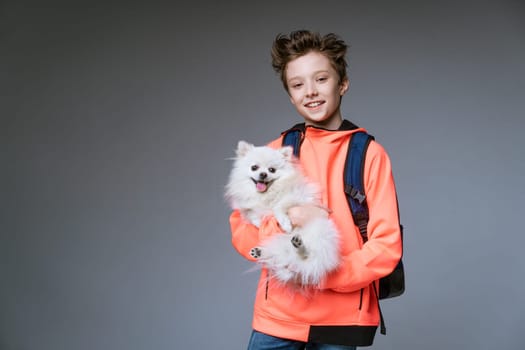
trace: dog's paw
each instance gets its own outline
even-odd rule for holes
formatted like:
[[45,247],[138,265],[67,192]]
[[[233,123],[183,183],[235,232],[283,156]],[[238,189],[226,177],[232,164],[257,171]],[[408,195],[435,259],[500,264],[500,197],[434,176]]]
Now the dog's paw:
[[291,232],[292,230],[292,224],[288,216],[284,215],[275,214],[275,216],[281,228],[284,232]]
[[295,235],[291,238],[291,242],[294,247],[297,248],[301,247],[303,244],[301,237],[299,235]]
[[250,256],[251,256],[256,259],[260,258],[262,254],[262,250],[258,247],[255,247],[250,250]]
[[307,259],[308,257],[308,253],[303,241],[300,235],[294,235],[291,240],[292,245],[293,245],[296,249],[297,254],[303,259]]
[[260,227],[261,221],[261,219],[254,211],[250,210],[245,210],[241,211],[243,218],[247,219],[250,222],[255,226],[258,227]]
[[250,220],[253,225],[257,227],[260,227],[261,223],[261,220],[257,217],[252,217],[254,218],[250,218],[252,219]]

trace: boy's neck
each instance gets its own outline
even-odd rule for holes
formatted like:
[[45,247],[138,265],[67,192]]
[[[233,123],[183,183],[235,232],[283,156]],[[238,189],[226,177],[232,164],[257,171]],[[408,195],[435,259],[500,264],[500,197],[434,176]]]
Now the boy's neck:
[[334,131],[339,129],[343,121],[344,120],[340,117],[338,118],[331,119],[324,121],[326,122],[314,122],[305,120],[305,125],[320,128],[322,129]]

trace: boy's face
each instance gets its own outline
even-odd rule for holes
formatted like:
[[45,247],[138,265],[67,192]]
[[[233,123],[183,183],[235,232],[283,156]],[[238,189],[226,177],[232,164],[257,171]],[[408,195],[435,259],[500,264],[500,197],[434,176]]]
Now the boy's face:
[[328,58],[319,52],[311,52],[289,62],[286,68],[286,80],[291,101],[300,115],[304,118],[306,124],[320,127],[331,130],[335,130],[340,126],[342,119],[340,112],[340,105],[341,97],[347,91],[349,84],[347,79],[339,83],[339,77],[336,71],[332,66]]

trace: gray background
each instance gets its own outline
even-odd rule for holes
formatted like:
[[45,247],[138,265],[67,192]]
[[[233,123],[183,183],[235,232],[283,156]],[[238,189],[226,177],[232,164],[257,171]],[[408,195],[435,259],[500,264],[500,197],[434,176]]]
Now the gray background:
[[368,129],[387,149],[393,162],[405,232],[406,295],[383,303],[389,335],[376,337],[374,349],[525,349],[525,304],[523,211],[525,167],[525,115],[525,7],[522,1],[424,1],[214,2],[194,1],[169,5],[153,3],[4,1],[0,6],[0,90],[1,125],[0,350],[167,349],[244,349],[248,338],[257,272],[232,249],[223,192],[236,142],[241,138],[259,144],[274,138],[281,131],[299,120],[269,63],[269,49],[275,34],[301,28],[338,33],[353,46],[349,52],[351,87],[343,102],[343,116]]

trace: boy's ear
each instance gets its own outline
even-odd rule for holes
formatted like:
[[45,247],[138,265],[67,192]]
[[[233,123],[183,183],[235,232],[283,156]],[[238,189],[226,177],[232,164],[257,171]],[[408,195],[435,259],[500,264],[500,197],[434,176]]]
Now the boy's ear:
[[280,150],[283,155],[284,156],[286,160],[292,160],[293,156],[293,147],[289,146],[285,146],[280,149]]
[[236,151],[237,156],[243,156],[250,150],[254,147],[253,144],[251,144],[245,141],[242,140],[238,142],[238,143]]
[[341,82],[340,87],[340,95],[342,96],[348,91],[349,87],[349,80],[350,79],[346,78]]

